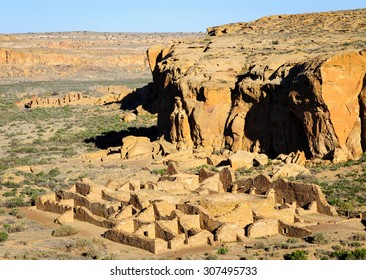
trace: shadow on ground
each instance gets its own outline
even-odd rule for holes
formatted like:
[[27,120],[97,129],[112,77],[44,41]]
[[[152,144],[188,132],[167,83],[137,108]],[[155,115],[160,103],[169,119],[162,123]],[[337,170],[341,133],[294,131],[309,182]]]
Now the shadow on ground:
[[84,140],[85,143],[94,143],[97,148],[102,149],[106,149],[109,147],[117,147],[122,145],[122,139],[127,136],[135,136],[139,137],[143,136],[148,137],[150,141],[154,141],[158,139],[159,135],[157,126],[152,126],[150,127],[138,127],[140,128],[132,127],[127,129],[119,132],[113,131],[94,137],[89,138]]

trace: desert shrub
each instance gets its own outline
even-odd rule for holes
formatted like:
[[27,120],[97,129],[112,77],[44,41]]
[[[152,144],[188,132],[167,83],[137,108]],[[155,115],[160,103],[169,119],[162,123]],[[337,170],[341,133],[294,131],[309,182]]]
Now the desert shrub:
[[166,173],[166,169],[164,168],[162,169],[155,169],[151,171],[153,174],[162,176],[163,175]]
[[12,197],[16,196],[17,192],[17,189],[15,188],[10,191],[3,193],[3,195],[1,196],[7,197],[14,196]]
[[265,249],[266,247],[265,243],[261,241],[260,242],[256,242],[253,246],[253,249]]
[[3,223],[3,228],[5,232],[8,232],[8,229],[12,226],[10,224],[6,223],[4,225]]
[[207,260],[217,260],[218,259],[217,255],[212,254],[208,254],[205,258]]
[[237,169],[235,172],[235,175],[239,177],[242,176],[247,175],[253,173],[253,169],[252,168],[248,169],[244,168],[239,168],[241,169]]
[[298,243],[299,241],[299,239],[297,238],[289,238],[286,242],[290,244]]
[[75,228],[71,226],[67,225],[61,225],[60,227],[52,232],[52,236],[57,237],[71,236],[77,234],[78,232],[79,231]]
[[284,243],[280,242],[282,243],[277,243],[273,245],[273,249],[276,250],[283,249],[287,249],[289,248],[289,244],[288,243]]
[[6,241],[8,238],[8,233],[4,232],[0,232],[0,243]]
[[21,187],[20,186],[20,184],[12,182],[13,181],[5,181],[7,182],[2,182],[1,185],[5,187],[13,189]]
[[4,202],[3,201],[3,206],[5,206],[7,208],[14,208],[19,207],[30,206],[30,203],[23,200],[25,199],[21,196],[18,197],[9,199]]
[[357,233],[353,235],[348,239],[355,241],[366,241],[366,234],[361,233]]
[[43,189],[39,189],[27,187],[21,191],[21,194],[26,195],[32,199],[34,200],[38,197],[43,195],[47,192]]
[[22,232],[26,230],[26,229],[25,225],[21,223],[22,224],[13,224],[8,226],[10,227],[7,227],[7,232],[10,233]]
[[11,209],[11,211],[9,213],[9,215],[13,216],[17,216],[19,214],[19,210],[20,209],[15,208]]
[[338,245],[335,245],[331,247],[333,249],[331,250],[337,251],[341,251],[342,250],[342,246]]
[[223,255],[227,253],[228,253],[228,248],[224,247],[220,247],[219,249],[218,247],[217,254],[219,254]]
[[366,249],[355,249],[357,250],[349,251],[344,250],[333,252],[331,255],[331,257],[339,260],[366,260]]
[[349,246],[352,247],[356,248],[357,246],[357,248],[362,246],[362,244],[360,242],[356,241],[349,243]]
[[317,233],[313,235],[306,238],[305,240],[310,243],[313,244],[315,244],[324,245],[329,243],[328,237],[325,234],[321,233]]
[[95,246],[90,246],[86,251],[81,254],[84,257],[91,259],[98,260],[96,259],[101,259],[103,252],[99,251],[97,247]]
[[297,250],[289,254],[285,254],[284,257],[285,260],[307,260],[308,258],[308,253],[305,251],[301,250]]
[[117,256],[116,256],[113,254],[109,255],[108,255],[102,258],[104,260],[117,260],[118,259]]

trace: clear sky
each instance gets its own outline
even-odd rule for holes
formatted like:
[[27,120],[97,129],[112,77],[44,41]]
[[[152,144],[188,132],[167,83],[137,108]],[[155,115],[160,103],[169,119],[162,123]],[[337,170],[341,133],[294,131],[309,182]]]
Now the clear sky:
[[239,0],[182,0],[176,1],[168,0],[45,0],[0,0],[0,33],[52,32],[63,31],[92,31],[115,32],[168,32],[205,31],[206,27],[241,21],[250,21],[267,15],[341,10],[346,9],[366,8],[366,0]]

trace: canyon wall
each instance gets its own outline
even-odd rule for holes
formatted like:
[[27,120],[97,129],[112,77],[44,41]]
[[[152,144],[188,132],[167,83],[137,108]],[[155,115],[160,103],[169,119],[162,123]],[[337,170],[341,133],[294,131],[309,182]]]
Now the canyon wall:
[[171,41],[181,37],[199,36],[199,34],[185,33],[180,34],[176,33],[163,34],[155,33],[109,33],[87,32],[51,32],[49,33],[32,33],[8,35],[0,35],[0,82],[32,80],[41,81],[60,79],[93,80],[111,80],[131,78],[151,78],[145,52],[147,48],[157,43]]
[[365,149],[365,110],[366,44],[363,38],[366,34],[366,9],[328,13],[266,17],[253,22],[227,25],[208,29],[209,36],[192,40],[184,40],[171,45],[153,47],[148,50],[149,64],[152,72],[157,95],[154,105],[159,114],[158,126],[162,134],[179,146],[202,146],[216,151],[226,146],[234,150],[245,150],[266,153],[271,156],[300,150],[305,152],[307,158],[324,158],[336,161],[358,158]]

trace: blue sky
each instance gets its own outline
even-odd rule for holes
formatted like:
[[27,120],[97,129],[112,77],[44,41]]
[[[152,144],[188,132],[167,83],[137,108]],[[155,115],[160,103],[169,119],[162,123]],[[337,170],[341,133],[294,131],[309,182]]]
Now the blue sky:
[[1,9],[0,24],[0,33],[50,32],[55,31],[93,31],[116,32],[168,32],[205,31],[206,27],[233,22],[253,20],[263,16],[275,14],[298,13],[364,8],[366,7],[366,0],[309,0],[305,1],[287,0],[219,0],[188,0],[184,1],[162,0],[120,0],[34,0],[0,0]]

